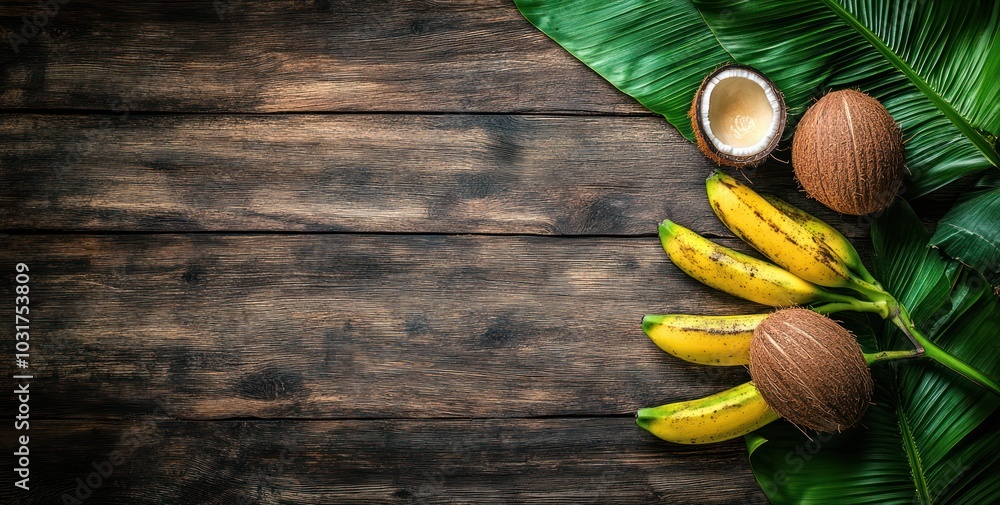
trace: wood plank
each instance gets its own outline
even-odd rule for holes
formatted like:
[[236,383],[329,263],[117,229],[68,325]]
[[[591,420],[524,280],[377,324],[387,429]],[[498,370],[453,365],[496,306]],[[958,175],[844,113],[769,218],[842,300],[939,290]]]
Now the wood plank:
[[[0,228],[30,230],[148,231],[350,231],[354,232],[654,235],[658,221],[669,218],[710,235],[730,235],[712,213],[704,195],[704,179],[714,166],[661,118],[446,115],[128,116],[15,115],[0,116],[0,134],[7,149],[0,156]],[[800,194],[788,166],[778,165],[743,172],[762,191],[779,195],[837,225],[849,236],[867,238],[868,218],[842,217]]]
[[[3,487],[3,504],[63,504],[62,494],[91,493],[85,503],[142,505],[168,503],[242,504],[499,503],[582,503],[763,504],[768,503],[750,473],[744,444],[739,440],[707,446],[679,446],[660,441],[637,428],[631,418],[582,418],[517,420],[260,422],[98,422],[56,421],[31,424],[31,491],[26,497],[10,485]],[[112,472],[107,477],[91,476],[96,466]],[[96,489],[81,487],[90,478]]]
[[[115,418],[156,417],[158,401],[169,407],[164,415],[181,419],[268,418],[464,418],[632,414],[637,408],[710,394],[747,380],[745,368],[691,365],[659,351],[639,329],[645,313],[749,313],[767,309],[709,289],[684,275],[668,261],[655,238],[623,239],[469,236],[276,235],[252,236],[186,235],[46,236],[5,236],[0,258],[5,272],[21,261],[30,266],[31,370],[40,386],[32,395],[32,414],[46,418]],[[3,275],[2,290],[13,293],[13,275]],[[13,388],[7,375],[0,386]]]
[[122,0],[62,0],[55,15],[38,14],[42,29],[26,43],[11,45],[7,34],[32,33],[33,25],[25,27],[23,18],[32,19],[39,11],[38,0],[17,0],[0,5],[0,21],[5,33],[0,58],[0,108],[72,109],[241,112],[330,111],[535,112],[572,111],[615,113],[649,113],[530,25],[507,0],[383,1],[297,0],[165,0],[141,2]]

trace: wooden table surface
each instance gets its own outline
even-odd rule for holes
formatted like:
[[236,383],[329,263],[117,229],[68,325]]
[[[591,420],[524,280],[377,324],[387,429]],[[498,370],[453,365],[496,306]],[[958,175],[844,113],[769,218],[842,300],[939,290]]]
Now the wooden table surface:
[[[16,262],[30,266],[30,493],[12,487],[15,404],[5,403],[2,446],[6,470],[0,502],[133,504],[354,503],[766,503],[751,474],[743,441],[693,447],[662,443],[633,424],[635,409],[708,394],[745,381],[745,369],[697,367],[663,354],[643,334],[638,323],[645,312],[744,313],[764,309],[703,287],[669,264],[655,236],[657,222],[667,217],[738,248],[705,202],[703,181],[713,167],[669,125],[608,84],[527,23],[508,0],[311,1],[48,1],[4,1],[0,15],[7,45],[0,50],[0,216],[3,293],[12,298]],[[745,173],[762,191],[781,194],[865,243],[868,222],[834,215],[801,196],[787,166],[777,163]],[[14,389],[13,327],[3,327],[2,388]]]

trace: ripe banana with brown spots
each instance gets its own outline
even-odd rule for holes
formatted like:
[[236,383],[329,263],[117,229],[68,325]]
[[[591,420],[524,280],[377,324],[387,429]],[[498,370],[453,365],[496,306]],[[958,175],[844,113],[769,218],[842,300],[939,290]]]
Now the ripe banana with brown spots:
[[754,330],[769,314],[732,315],[721,316],[668,314],[666,315],[647,315],[642,318],[642,329],[660,349],[672,355],[689,362],[700,364],[718,366],[749,365],[749,349]]
[[769,195],[760,195],[766,200],[791,219],[797,222],[808,231],[814,235],[815,239],[823,244],[853,272],[871,284],[877,284],[877,282],[864,265],[858,253],[851,242],[834,227],[787,202]]
[[804,280],[775,265],[717,244],[669,220],[665,220],[659,226],[659,237],[664,250],[675,265],[690,276],[711,287],[748,300],[771,306],[805,305],[818,302],[851,302],[851,298],[830,292]]
[[682,444],[704,444],[724,441],[742,436],[780,418],[766,403],[752,382],[747,383],[703,398],[669,404],[657,407],[645,408],[638,411],[636,419],[637,424],[659,438],[671,442]]
[[[709,202],[716,215],[732,232],[773,261],[798,277],[820,286],[853,288],[866,292],[873,287],[864,275],[851,270],[860,266],[860,258],[843,236],[831,228],[814,225],[805,227],[803,215],[792,217],[742,183],[720,171],[716,172],[705,181]],[[824,228],[823,233],[816,233],[816,228]]]

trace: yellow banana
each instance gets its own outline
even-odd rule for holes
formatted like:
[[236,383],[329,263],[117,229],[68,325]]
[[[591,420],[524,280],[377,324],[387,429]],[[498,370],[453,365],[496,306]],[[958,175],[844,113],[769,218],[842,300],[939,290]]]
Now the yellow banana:
[[788,217],[798,223],[815,237],[815,239],[826,247],[854,273],[866,281],[873,284],[877,282],[864,265],[857,251],[848,239],[832,226],[787,202],[769,195],[760,195]]
[[705,183],[710,204],[718,217],[732,232],[779,265],[804,280],[826,287],[842,287],[854,285],[861,281],[829,246],[799,222],[778,209],[760,195],[738,181],[720,171],[716,171]]
[[683,271],[706,285],[736,296],[765,305],[777,306],[804,305],[821,301],[843,301],[845,297],[830,293],[772,264],[719,245],[669,220],[665,220],[659,226],[659,234],[662,246],[674,264]]
[[745,365],[749,364],[749,349],[754,330],[769,314],[760,314],[721,316],[691,315],[670,314],[672,315],[648,315],[643,317],[642,324],[643,330],[659,348],[674,356],[693,363],[718,366]]
[[637,424],[659,438],[671,442],[683,444],[701,444],[719,442],[739,437],[778,419],[778,415],[770,409],[752,382],[749,382],[704,398],[680,402],[639,410],[636,419]]

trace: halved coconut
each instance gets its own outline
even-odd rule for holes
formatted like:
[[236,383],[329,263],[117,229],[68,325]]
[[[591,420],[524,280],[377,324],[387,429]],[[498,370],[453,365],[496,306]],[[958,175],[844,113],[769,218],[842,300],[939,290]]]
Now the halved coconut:
[[771,80],[751,67],[731,64],[721,67],[706,77],[695,95],[689,115],[699,148],[710,159],[718,164],[736,167],[757,166],[767,158],[780,141],[786,120],[786,109],[782,95]]

